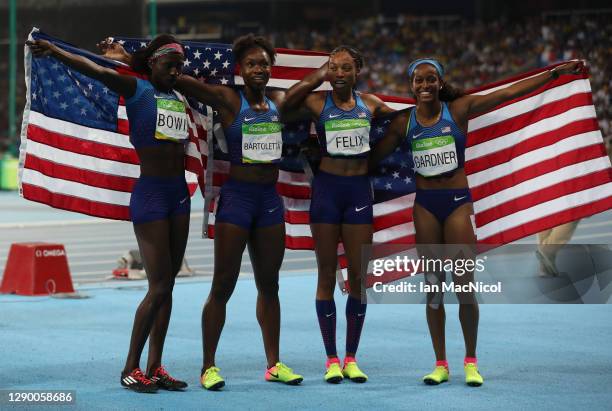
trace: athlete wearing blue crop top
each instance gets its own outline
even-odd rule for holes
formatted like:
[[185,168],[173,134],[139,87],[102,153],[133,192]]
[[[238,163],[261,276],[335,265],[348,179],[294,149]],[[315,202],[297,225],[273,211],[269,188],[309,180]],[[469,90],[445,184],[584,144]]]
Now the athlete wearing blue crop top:
[[[475,244],[476,240],[470,217],[473,212],[471,198],[465,173],[463,169],[468,119],[488,111],[505,102],[529,93],[561,75],[579,71],[583,64],[579,62],[567,63],[556,68],[486,95],[466,95],[443,81],[444,69],[437,60],[428,58],[415,60],[408,69],[411,90],[416,99],[416,108],[400,113],[392,122],[385,137],[372,152],[370,160],[372,166],[391,153],[405,139],[410,139],[416,175],[417,191],[413,210],[417,244]],[[445,313],[442,296],[437,293],[429,293],[426,311],[428,323],[436,358],[436,368],[422,380],[427,384],[435,385],[447,381],[449,376],[445,345]],[[473,293],[457,293],[460,305],[459,316],[464,336],[466,351],[464,366],[467,385],[480,386],[484,382],[476,364],[476,348],[479,313],[478,303]],[[473,271],[460,276],[453,274],[454,284],[467,284],[473,281]],[[426,276],[427,281],[444,281],[444,273],[431,273]],[[427,256],[426,251],[421,248],[418,253]]]
[[[363,58],[357,50],[347,46],[340,46],[330,53],[329,62],[289,89],[287,93],[282,111],[304,108],[309,112],[316,125],[322,156],[320,167],[312,182],[310,220],[318,267],[318,281],[316,295],[316,310],[327,356],[325,381],[338,384],[345,377],[355,382],[366,382],[367,376],[358,368],[355,357],[366,313],[366,304],[361,304],[361,289],[360,270],[362,246],[372,244],[372,192],[368,175],[369,132],[372,118],[394,112],[374,95],[360,93],[354,90],[358,74],[363,66]],[[347,329],[346,356],[341,369],[336,348],[336,310],[334,296],[337,261],[337,245],[342,240],[348,264],[349,295],[346,307]],[[332,91],[313,92],[326,78],[330,81]]]
[[[130,140],[138,155],[140,163],[140,176],[133,188],[130,203],[130,215],[147,275],[149,286],[148,292],[137,309],[134,321],[127,360],[121,376],[121,384],[126,388],[139,392],[151,393],[160,388],[170,390],[181,390],[187,387],[187,383],[172,378],[160,363],[172,306],[172,292],[175,279],[183,260],[189,229],[190,197],[185,180],[184,157],[184,144],[187,139],[187,118],[182,98],[172,90],[181,72],[184,60],[182,46],[170,35],[161,35],[150,42],[148,46],[135,54],[131,60],[132,69],[148,76],[148,80],[140,80],[133,76],[123,75],[112,69],[103,67],[84,57],[72,54],[46,41],[28,42],[35,56],[50,55],[82,73],[105,84],[110,90],[125,98],[127,114],[130,124]],[[148,337],[149,341],[148,361],[146,375],[139,368],[141,354]]]
[[222,186],[218,203],[215,224],[215,259],[212,286],[202,314],[203,349],[204,357],[201,379],[202,387],[211,390],[219,390],[225,383],[215,363],[215,354],[225,321],[226,305],[234,290],[240,269],[243,252],[248,247],[258,293],[256,313],[261,328],[267,360],[266,380],[295,385],[302,381],[302,376],[296,374],[279,360],[280,308],[278,293],[278,277],[285,250],[284,206],[276,190],[282,147],[281,125],[278,110],[285,93],[279,91],[267,92],[266,88],[275,59],[275,49],[265,38],[250,34],[236,39],[232,49],[245,85],[242,91],[225,86],[204,84],[186,75],[177,83],[180,91],[218,110],[227,141],[230,157],[229,180]]

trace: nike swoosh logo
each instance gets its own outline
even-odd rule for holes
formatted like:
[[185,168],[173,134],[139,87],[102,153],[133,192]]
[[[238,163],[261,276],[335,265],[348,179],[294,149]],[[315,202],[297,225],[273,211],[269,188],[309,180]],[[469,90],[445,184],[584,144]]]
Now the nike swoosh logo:
[[334,315],[335,313],[336,312],[332,312],[334,313],[326,314],[326,317],[330,317]]
[[276,374],[274,374],[270,372],[268,372],[270,376],[274,377],[275,378],[279,378],[278,373]]
[[186,197],[180,201],[180,204],[182,204],[186,201],[188,197]]
[[365,206],[360,208],[355,207],[355,211],[358,212],[359,212],[368,207],[369,206]]
[[357,315],[358,317],[362,317],[365,316],[365,313],[358,313]]
[[268,210],[268,213],[271,213],[277,210],[279,207],[278,207]]
[[413,135],[414,140],[415,139],[417,138],[425,132],[423,130],[423,132]]
[[340,116],[342,114],[337,115],[333,115],[331,114],[330,113],[329,118],[335,118]]
[[454,200],[455,201],[459,201],[467,197],[468,196],[464,196],[457,198],[455,195]]
[[249,118],[245,117],[244,120],[245,121],[250,121],[256,118],[257,117]]

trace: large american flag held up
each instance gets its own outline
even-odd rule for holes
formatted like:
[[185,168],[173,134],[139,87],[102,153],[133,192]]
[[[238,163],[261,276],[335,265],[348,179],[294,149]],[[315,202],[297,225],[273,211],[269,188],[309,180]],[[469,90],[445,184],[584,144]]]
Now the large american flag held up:
[[[560,77],[538,90],[470,120],[465,168],[474,200],[476,231],[479,242],[490,244],[507,243],[555,226],[612,208],[612,170],[597,123],[587,74]],[[127,208],[131,186],[138,176],[137,158],[128,140],[129,128],[121,100],[102,85],[75,72],[50,58],[32,59],[26,47],[26,79],[28,83],[28,97],[22,131],[22,170],[21,187],[24,198],[69,210],[107,218],[128,219]],[[409,146],[406,142],[382,163],[372,179],[375,195],[374,216],[374,242],[380,244],[414,243],[412,213],[415,185]],[[286,204],[286,247],[294,249],[313,248],[308,221],[310,186],[308,173],[304,171],[299,145],[309,135],[310,124],[288,125],[284,130],[284,158],[277,187]],[[188,152],[187,177],[193,189],[198,178],[203,192],[210,200],[207,204],[212,214],[208,222],[208,236],[214,235],[214,198],[227,176],[229,165],[226,156],[212,138],[212,110],[191,101],[192,139]],[[185,42],[186,56],[185,71],[210,83],[229,85],[242,85],[229,44]],[[287,88],[327,61],[327,55],[315,52],[277,49],[278,55],[270,87]],[[33,32],[33,38],[45,38],[105,65],[127,70],[124,66],[76,48],[38,32]],[[547,67],[471,91],[477,94],[485,94],[551,68]],[[411,99],[389,96],[379,96],[395,109],[407,109],[415,103]],[[371,140],[374,144],[383,136],[390,119],[380,119],[372,125]],[[147,44],[145,40],[117,38],[129,52]],[[329,83],[320,88],[329,90]]]
[[[99,217],[129,220],[129,203],[131,190],[140,173],[138,157],[129,140],[129,127],[123,99],[99,82],[70,69],[53,58],[32,58],[29,48],[25,46],[26,80],[28,93],[22,126],[20,154],[20,191],[23,198],[47,204],[54,207]],[[205,138],[203,116],[198,113],[188,112],[190,116],[190,141],[187,146],[186,167],[186,178],[192,194],[196,189],[203,168],[198,141]],[[35,30],[31,34],[31,38],[49,40],[74,53],[83,55],[101,65],[133,75],[125,66],[71,46]]]

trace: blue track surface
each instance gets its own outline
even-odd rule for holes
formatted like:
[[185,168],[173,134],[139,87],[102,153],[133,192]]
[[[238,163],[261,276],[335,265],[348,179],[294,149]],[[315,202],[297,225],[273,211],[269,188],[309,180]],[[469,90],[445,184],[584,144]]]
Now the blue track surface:
[[[227,321],[216,360],[227,382],[224,392],[207,392],[198,386],[198,377],[201,361],[200,311],[210,286],[209,282],[181,282],[175,286],[174,309],[166,343],[164,363],[173,374],[188,381],[191,387],[184,393],[161,392],[154,395],[137,394],[119,387],[119,375],[125,359],[134,311],[146,291],[144,287],[115,289],[93,288],[84,291],[91,299],[71,300],[0,295],[0,344],[2,355],[0,389],[71,389],[77,391],[77,407],[64,407],[60,409],[331,409],[504,409],[608,409],[612,400],[612,325],[612,305],[482,305],[479,341],[479,364],[486,383],[482,388],[470,388],[463,384],[463,345],[456,306],[447,306],[447,348],[451,372],[451,382],[435,388],[423,385],[419,380],[433,366],[433,355],[422,305],[370,305],[359,352],[360,364],[371,380],[363,385],[345,382],[337,386],[323,383],[324,351],[314,311],[315,275],[281,278],[281,301],[283,309],[281,355],[283,361],[306,377],[302,386],[292,387],[264,382],[263,377],[265,362],[261,338],[255,317],[255,287],[251,279],[240,280],[228,308]],[[338,347],[343,349],[345,326],[341,314],[338,323]],[[344,298],[337,294],[338,313],[343,312]]]

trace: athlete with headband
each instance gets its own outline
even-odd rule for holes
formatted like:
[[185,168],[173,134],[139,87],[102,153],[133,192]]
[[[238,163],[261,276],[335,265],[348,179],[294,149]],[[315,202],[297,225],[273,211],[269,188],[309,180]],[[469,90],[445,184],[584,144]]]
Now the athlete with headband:
[[[147,47],[137,52],[132,56],[130,65],[133,70],[148,75],[148,81],[128,75],[123,75],[112,69],[103,67],[84,57],[70,53],[45,40],[27,42],[35,57],[52,56],[80,73],[102,82],[112,91],[124,97],[130,126],[130,141],[136,150],[140,163],[140,176],[133,188],[130,200],[130,215],[147,275],[149,288],[147,293],[136,311],[127,359],[121,377],[121,385],[136,392],[153,393],[159,389],[181,390],[187,387],[187,383],[175,379],[168,374],[161,363],[162,353],[172,307],[172,290],[184,256],[189,230],[190,197],[185,179],[185,145],[188,140],[187,118],[183,97],[173,90],[182,69],[184,58],[183,48],[172,35],[160,35],[151,41]],[[148,360],[146,374],[139,369],[140,357],[148,337],[149,339]]]
[[[202,314],[203,360],[201,383],[207,390],[218,390],[225,386],[225,381],[216,365],[216,351],[226,317],[226,306],[233,292],[239,275],[243,252],[248,247],[258,293],[256,313],[261,329],[267,362],[264,378],[268,381],[296,385],[304,378],[279,360],[280,321],[280,304],[278,296],[278,280],[285,249],[284,205],[276,190],[279,169],[278,164],[282,154],[282,139],[279,109],[285,92],[267,90],[267,86],[276,54],[274,48],[265,38],[249,34],[235,40],[232,50],[244,81],[244,89],[235,89],[228,86],[206,84],[184,74],[176,85],[183,93],[218,110],[227,141],[230,160],[229,179],[221,188],[215,222],[215,259],[212,286]],[[103,42],[98,45],[106,56],[123,61],[129,60],[129,54],[117,43]],[[300,117],[299,112],[291,116]]]
[[[468,119],[486,112],[503,103],[529,93],[562,75],[579,72],[582,68],[582,62],[568,63],[486,95],[467,95],[445,83],[443,66],[436,59],[428,58],[413,61],[408,68],[410,87],[416,99],[416,107],[397,116],[390,125],[386,137],[373,149],[370,161],[372,166],[387,156],[406,138],[410,141],[416,176],[417,191],[413,210],[417,244],[475,244],[476,240],[470,217],[473,213],[471,198],[464,169],[466,139]],[[445,343],[445,312],[441,294],[429,293],[426,314],[436,359],[435,370],[423,378],[426,384],[436,385],[448,381],[449,375]],[[460,304],[459,316],[464,336],[466,351],[464,366],[466,383],[471,386],[480,386],[484,381],[477,368],[476,349],[479,314],[478,303],[473,293],[457,293]],[[460,276],[453,274],[453,281],[457,284],[467,284],[473,281],[473,271]],[[444,282],[445,273],[434,273],[435,278],[426,278]]]
[[[369,136],[372,119],[394,112],[382,100],[371,94],[360,93],[355,90],[357,77],[364,64],[360,51],[348,46],[339,46],[330,53],[329,62],[306,77],[288,90],[283,110],[304,109],[308,111],[316,125],[320,148],[323,155],[319,169],[313,180],[310,208],[310,221],[318,267],[318,280],[316,294],[316,311],[327,357],[324,379],[330,383],[340,383],[344,377],[359,383],[367,382],[368,377],[357,365],[356,354],[365,318],[367,305],[361,301],[361,264],[362,246],[372,244],[373,198],[368,173]],[[336,307],[334,297],[335,279],[338,257],[338,241],[342,241],[348,265],[349,294],[345,310],[347,323],[346,342],[346,355],[341,368],[336,347]],[[333,90],[314,92],[327,78]]]

